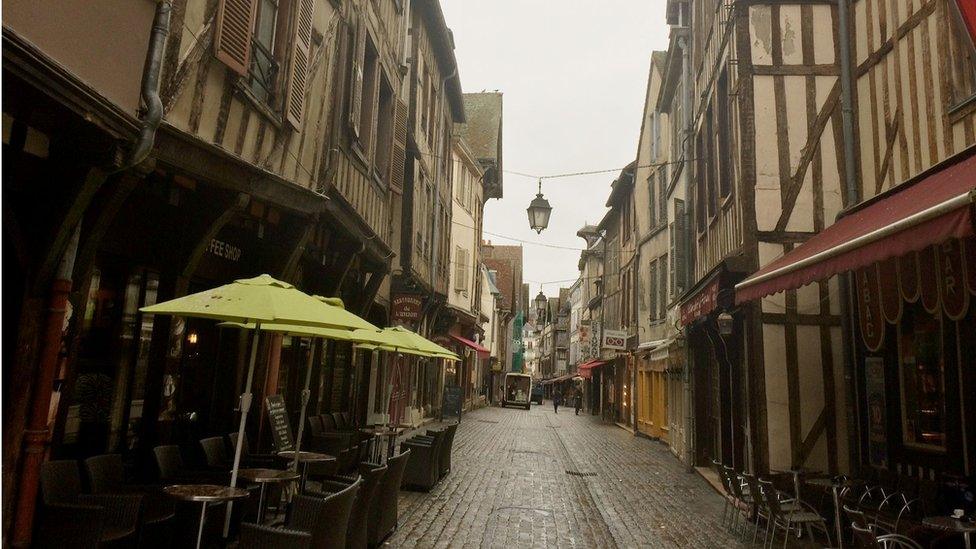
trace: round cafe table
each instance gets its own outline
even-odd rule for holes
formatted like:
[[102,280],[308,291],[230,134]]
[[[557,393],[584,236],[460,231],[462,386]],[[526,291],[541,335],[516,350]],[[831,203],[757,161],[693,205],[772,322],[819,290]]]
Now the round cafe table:
[[244,489],[226,486],[206,484],[184,484],[182,485],[170,485],[163,488],[164,492],[171,497],[184,501],[201,503],[201,512],[196,544],[197,549],[201,548],[203,530],[206,518],[206,512],[208,504],[226,502],[247,497],[249,493]]
[[277,455],[281,458],[289,461],[293,461],[297,460],[301,465],[302,469],[299,481],[299,487],[300,491],[304,491],[305,484],[308,474],[308,464],[315,463],[335,462],[336,458],[331,455],[307,451],[299,451],[297,457],[295,451],[291,450],[277,452]]
[[264,516],[266,488],[268,484],[279,484],[297,480],[301,477],[298,473],[290,470],[281,470],[266,468],[247,468],[239,470],[238,475],[240,479],[260,485],[260,493],[258,507],[258,515],[257,520],[258,524],[262,524]]
[[922,520],[923,525],[947,532],[961,534],[964,540],[965,548],[972,549],[972,535],[976,530],[976,523],[945,516],[934,516],[932,517],[927,517]]

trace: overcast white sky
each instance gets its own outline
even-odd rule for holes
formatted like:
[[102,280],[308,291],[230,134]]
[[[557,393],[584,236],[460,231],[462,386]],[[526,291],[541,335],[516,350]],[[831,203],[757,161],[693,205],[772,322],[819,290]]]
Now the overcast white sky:
[[[504,169],[542,175],[623,167],[635,158],[651,51],[667,49],[667,27],[664,21],[665,0],[441,0],[447,23],[454,32],[461,85],[466,93],[497,89],[504,93]],[[613,173],[543,181],[543,192],[554,208],[549,228],[539,236],[528,227],[526,208],[536,192],[537,180],[505,173],[503,200],[490,200],[485,209],[485,231],[524,240],[525,281],[531,283],[530,294],[536,294],[542,281],[549,296],[573,282],[549,283],[576,278],[579,251],[548,248],[533,243],[582,248],[584,242],[574,234],[585,223],[595,224],[602,219]],[[487,233],[485,238],[501,245],[518,243]]]

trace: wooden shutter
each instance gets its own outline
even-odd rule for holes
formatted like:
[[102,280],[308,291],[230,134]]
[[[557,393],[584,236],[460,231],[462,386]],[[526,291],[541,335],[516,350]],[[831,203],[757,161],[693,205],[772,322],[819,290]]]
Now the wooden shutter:
[[305,108],[305,98],[311,49],[312,24],[315,4],[314,0],[298,0],[298,9],[293,50],[288,73],[288,90],[285,98],[284,109],[287,121],[296,129],[300,128]]
[[649,278],[651,283],[650,294],[650,305],[651,319],[654,320],[658,319],[658,287],[657,260],[650,261],[650,276]]
[[680,295],[685,291],[688,278],[688,260],[686,256],[686,235],[687,219],[684,201],[680,200],[675,200],[674,208],[675,214],[674,230],[675,232],[675,247],[673,259],[676,266],[676,273],[675,294]]
[[390,167],[391,172],[389,179],[392,187],[398,191],[402,190],[404,176],[407,141],[408,107],[402,100],[397,100],[395,105],[392,154],[391,158]]
[[660,314],[659,318],[664,319],[666,318],[666,314],[668,301],[667,296],[667,285],[668,287],[667,275],[668,255],[663,255],[659,261],[659,294]]
[[362,109],[364,74],[363,64],[365,56],[366,37],[367,33],[365,14],[360,14],[357,24],[355,44],[351,66],[352,73],[351,77],[349,111],[348,115],[350,131],[357,140],[361,133],[360,121]]
[[214,43],[214,50],[216,58],[222,62],[232,71],[244,77],[248,74],[251,48],[251,38],[257,10],[257,0],[220,0],[216,16]]

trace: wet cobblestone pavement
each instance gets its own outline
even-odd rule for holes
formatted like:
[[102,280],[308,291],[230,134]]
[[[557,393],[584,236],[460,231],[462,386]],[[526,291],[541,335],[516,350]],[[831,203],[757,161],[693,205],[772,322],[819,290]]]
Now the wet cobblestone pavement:
[[429,493],[401,492],[399,528],[386,544],[395,547],[523,548],[528,547],[741,547],[720,524],[723,500],[698,474],[688,474],[663,444],[634,436],[620,427],[604,425],[592,416],[575,416],[571,408],[555,415],[548,404],[525,410],[486,408],[466,413],[456,435],[451,473]]

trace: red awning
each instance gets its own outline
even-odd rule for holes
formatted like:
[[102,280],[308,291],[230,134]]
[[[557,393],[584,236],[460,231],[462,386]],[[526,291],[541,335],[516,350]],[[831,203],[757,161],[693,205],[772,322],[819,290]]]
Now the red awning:
[[974,234],[973,202],[976,198],[976,154],[971,154],[966,158],[924,174],[915,180],[868,201],[790,252],[771,262],[736,286],[736,303],[742,303],[786,290],[797,288],[842,272],[859,268],[890,258],[904,255],[953,238],[964,238]]
[[577,371],[578,375],[584,378],[590,378],[592,375],[592,370],[601,366],[605,364],[605,361],[596,360],[592,360],[578,366]]
[[489,350],[475,342],[459,336],[451,335],[452,338],[462,344],[476,351],[480,359],[481,358],[488,358],[490,355],[490,350]]

